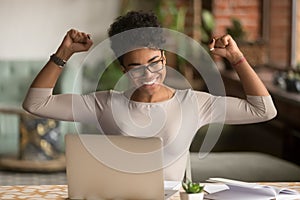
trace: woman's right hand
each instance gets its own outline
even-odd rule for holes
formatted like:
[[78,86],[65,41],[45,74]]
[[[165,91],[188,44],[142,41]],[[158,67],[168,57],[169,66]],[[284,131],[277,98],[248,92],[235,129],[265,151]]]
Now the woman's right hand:
[[73,54],[77,52],[81,52],[88,51],[92,45],[93,44],[93,40],[92,42],[90,35],[83,32],[79,32],[78,30],[72,29],[68,31],[63,40],[61,44],[56,53],[57,56],[62,59],[67,61]]

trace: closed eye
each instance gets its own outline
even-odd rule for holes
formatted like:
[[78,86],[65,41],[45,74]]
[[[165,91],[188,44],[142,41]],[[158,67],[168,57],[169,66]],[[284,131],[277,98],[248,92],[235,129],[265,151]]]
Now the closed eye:
[[163,60],[158,60],[156,61],[155,61],[149,64],[150,67],[154,66],[161,62]]
[[134,70],[146,67],[150,66],[148,67],[151,67],[156,65],[163,60],[160,60],[162,59],[149,63],[148,65],[138,65],[131,68],[131,70]]

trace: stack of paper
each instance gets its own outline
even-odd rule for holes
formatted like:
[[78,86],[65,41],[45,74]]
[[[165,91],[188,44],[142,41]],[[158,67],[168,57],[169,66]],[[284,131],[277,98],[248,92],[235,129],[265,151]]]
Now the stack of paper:
[[254,183],[250,183],[239,181],[221,178],[211,178],[207,181],[212,182],[220,184],[206,184],[204,189],[208,193],[205,197],[206,199],[219,200],[269,200],[273,199],[280,200],[288,200],[299,199],[300,195],[297,191],[289,189],[278,188]]
[[179,181],[164,181],[164,189],[167,190],[179,190],[181,187],[181,182]]

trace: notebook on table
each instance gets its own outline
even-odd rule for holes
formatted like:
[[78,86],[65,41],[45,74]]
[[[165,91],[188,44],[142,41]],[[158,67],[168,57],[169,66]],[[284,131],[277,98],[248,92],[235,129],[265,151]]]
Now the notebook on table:
[[108,135],[68,134],[65,137],[66,168],[68,188],[68,194],[70,199],[157,199],[165,199],[176,192],[168,190],[166,195],[164,190],[163,169],[162,164],[163,159],[162,148],[162,140],[156,137],[140,138],[117,135]]
[[272,199],[281,200],[286,200],[299,199],[300,195],[297,191],[286,188],[279,188],[271,186],[254,183],[245,182],[241,181],[228,179],[224,178],[211,178],[206,181],[211,182],[219,184],[212,185],[206,184],[205,189],[208,194],[204,196],[206,199],[217,200],[241,200],[239,199],[248,200],[274,200]]

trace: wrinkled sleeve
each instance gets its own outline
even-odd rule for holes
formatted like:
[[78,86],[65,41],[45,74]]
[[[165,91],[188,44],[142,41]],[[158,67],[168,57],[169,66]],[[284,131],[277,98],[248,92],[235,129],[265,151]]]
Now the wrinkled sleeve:
[[271,96],[252,96],[248,95],[246,99],[242,99],[233,97],[226,97],[214,96],[207,93],[203,93],[199,92],[197,95],[199,112],[201,125],[212,123],[238,124],[254,123],[261,122],[269,120],[275,117],[277,113],[277,111],[272,100]]
[[[102,110],[107,97],[107,94],[103,92],[102,97],[103,97],[102,102],[95,98],[95,93],[85,95],[73,94],[64,94],[52,95],[53,88],[30,88],[24,100],[23,105],[24,110],[32,114],[42,117],[65,121],[72,121],[88,123],[93,123],[97,122],[97,116],[101,115]],[[97,94],[97,97],[102,96]]]

